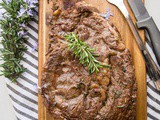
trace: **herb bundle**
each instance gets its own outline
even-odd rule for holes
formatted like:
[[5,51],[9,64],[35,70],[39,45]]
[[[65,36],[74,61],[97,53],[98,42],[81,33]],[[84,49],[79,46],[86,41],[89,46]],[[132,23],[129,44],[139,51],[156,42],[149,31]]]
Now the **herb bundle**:
[[99,56],[94,53],[95,52],[93,48],[91,48],[84,42],[78,38],[78,36],[73,33],[71,33],[65,36],[66,41],[67,40],[70,51],[71,49],[73,53],[78,59],[79,57],[80,64],[84,64],[83,65],[88,67],[89,73],[91,74],[95,72],[97,73],[99,72],[99,68],[104,68],[104,67],[108,68],[111,66],[104,64],[100,63],[96,58],[94,58]]
[[3,49],[1,49],[1,57],[3,61],[3,64],[0,65],[3,69],[1,75],[3,75],[7,78],[9,78],[12,82],[16,82],[17,78],[24,72],[26,71],[26,67],[25,69],[21,63],[20,63],[23,58],[23,55],[27,48],[24,44],[24,43],[27,39],[26,34],[27,36],[27,26],[26,26],[30,20],[34,17],[35,11],[36,5],[37,7],[38,1],[36,0],[2,0],[2,1],[0,4],[1,9],[5,10],[4,11],[3,13],[0,13],[0,27],[2,31],[0,33],[2,38],[1,41],[2,46],[3,44]]

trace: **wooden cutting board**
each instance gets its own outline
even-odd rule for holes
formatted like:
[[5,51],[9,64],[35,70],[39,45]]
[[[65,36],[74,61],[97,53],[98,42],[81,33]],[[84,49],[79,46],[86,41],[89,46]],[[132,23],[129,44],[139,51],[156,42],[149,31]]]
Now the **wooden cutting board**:
[[[147,111],[146,106],[147,108],[146,101],[147,94],[146,89],[146,73],[145,64],[140,52],[135,41],[131,31],[125,19],[118,9],[114,6],[110,4],[105,0],[85,0],[86,2],[91,4],[99,9],[102,13],[106,12],[106,9],[109,7],[114,15],[115,16],[110,19],[113,23],[118,29],[120,33],[123,40],[125,40],[125,44],[128,49],[130,50],[133,60],[135,68],[135,72],[137,81],[138,88],[137,99],[137,110],[136,108],[137,116],[137,120],[146,120],[147,118],[146,110]],[[52,0],[40,0],[39,1],[39,87],[41,84],[41,74],[42,68],[44,64],[45,60],[45,55],[47,47],[48,33],[48,28],[46,24],[46,19],[49,14],[50,14],[52,5],[47,2]],[[47,112],[45,107],[43,104],[43,100],[41,96],[42,95],[38,95],[38,102],[39,100],[38,107],[39,105],[38,111],[38,115],[39,119],[37,120],[53,120]],[[124,0],[126,5],[133,20],[135,21],[135,19],[126,1],[127,0]],[[144,33],[143,31],[139,31],[141,35],[141,36],[144,40]]]

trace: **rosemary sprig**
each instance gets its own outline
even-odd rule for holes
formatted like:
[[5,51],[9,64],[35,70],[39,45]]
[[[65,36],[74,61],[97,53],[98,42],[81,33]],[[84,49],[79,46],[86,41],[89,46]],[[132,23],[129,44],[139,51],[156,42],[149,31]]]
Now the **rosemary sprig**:
[[67,35],[65,37],[66,41],[67,40],[70,51],[71,49],[73,53],[78,59],[79,57],[80,64],[84,64],[83,65],[88,67],[89,73],[91,74],[95,72],[97,73],[99,72],[99,68],[110,68],[110,66],[105,64],[103,64],[97,60],[95,59],[97,58],[94,58],[99,56],[94,53],[95,51],[94,49],[89,47],[86,43],[79,39],[78,36],[73,33],[71,33]]
[[0,13],[0,24],[1,34],[0,32],[1,39],[1,43],[3,47],[1,50],[1,57],[3,61],[3,62],[0,66],[1,68],[2,66],[3,70],[1,70],[1,75],[3,75],[7,78],[9,78],[12,82],[16,82],[18,77],[20,77],[22,73],[26,71],[26,70],[21,63],[21,60],[24,59],[23,56],[24,52],[28,49],[27,48],[24,44],[24,43],[27,39],[25,36],[27,32],[26,26],[33,16],[32,11],[33,13],[32,9],[34,9],[34,6],[35,0],[34,3],[32,1],[32,7],[31,9],[29,3],[25,2],[25,0],[2,0],[2,2],[0,4],[0,9],[2,9],[5,11],[2,13]]

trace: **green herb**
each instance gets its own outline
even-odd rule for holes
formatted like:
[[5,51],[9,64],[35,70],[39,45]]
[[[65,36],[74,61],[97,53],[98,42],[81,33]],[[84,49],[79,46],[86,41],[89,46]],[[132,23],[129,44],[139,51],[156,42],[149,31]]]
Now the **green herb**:
[[117,95],[121,95],[122,93],[122,91],[117,91],[116,93]]
[[112,92],[115,93],[115,98],[119,98],[122,93],[122,91],[118,91],[114,89],[113,88]]
[[123,108],[125,106],[117,106],[117,108]]
[[[32,15],[32,9],[28,9],[30,5],[22,0],[2,0],[2,1],[0,4],[0,9],[4,9],[4,13],[0,13],[0,26],[1,30],[2,30],[0,34],[2,39],[1,38],[1,43],[3,46],[3,48],[1,50],[1,57],[3,61],[4,62],[0,65],[3,69],[1,72],[5,77],[10,79],[12,82],[16,82],[17,78],[19,78],[23,72],[27,71],[26,70],[21,63],[20,63],[23,58],[23,55],[27,48],[24,44],[24,43],[27,39],[25,36],[27,32],[26,27],[25,25],[30,21],[33,16]],[[35,4],[31,4],[34,9],[33,5]]]
[[95,59],[97,58],[94,58],[99,56],[94,53],[95,52],[93,48],[91,48],[84,42],[78,38],[78,36],[73,33],[69,33],[71,34],[65,36],[66,41],[67,40],[70,51],[71,49],[73,53],[78,59],[79,57],[80,64],[81,64],[88,67],[89,73],[91,74],[95,72],[97,73],[99,72],[99,68],[110,68],[110,66],[105,64],[103,64],[97,60]]

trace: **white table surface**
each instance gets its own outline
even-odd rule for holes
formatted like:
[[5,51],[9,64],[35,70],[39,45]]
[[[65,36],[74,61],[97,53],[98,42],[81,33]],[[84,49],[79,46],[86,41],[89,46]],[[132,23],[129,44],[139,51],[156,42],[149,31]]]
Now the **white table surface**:
[[[9,97],[8,92],[6,87],[5,82],[3,79],[3,77],[0,77],[0,117],[1,115],[0,119],[3,120],[16,120],[16,119],[13,107],[12,106],[11,101]],[[160,14],[159,10],[160,4],[160,0],[144,0],[146,1],[145,3],[148,11],[155,21],[159,29],[160,29]]]

